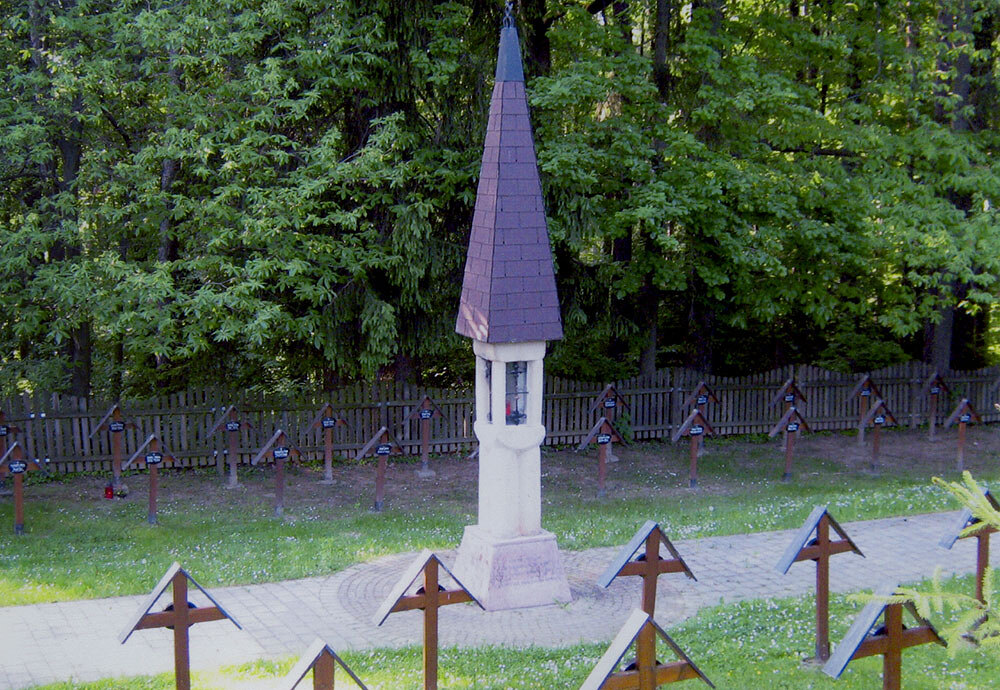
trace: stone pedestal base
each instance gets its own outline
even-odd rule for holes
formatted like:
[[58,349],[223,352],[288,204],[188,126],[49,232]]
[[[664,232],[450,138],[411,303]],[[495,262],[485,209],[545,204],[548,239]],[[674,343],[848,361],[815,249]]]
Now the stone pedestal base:
[[475,525],[466,527],[455,565],[455,574],[477,598],[486,610],[500,610],[570,602],[572,598],[555,537],[552,533],[543,530],[537,535],[504,539],[496,537]]

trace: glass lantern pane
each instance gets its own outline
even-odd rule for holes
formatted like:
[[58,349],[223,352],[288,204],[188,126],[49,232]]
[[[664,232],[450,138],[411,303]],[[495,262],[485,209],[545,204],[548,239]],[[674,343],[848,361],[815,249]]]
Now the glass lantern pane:
[[527,362],[507,362],[506,367],[506,424],[511,425],[517,425],[525,423],[526,419],[527,399]]

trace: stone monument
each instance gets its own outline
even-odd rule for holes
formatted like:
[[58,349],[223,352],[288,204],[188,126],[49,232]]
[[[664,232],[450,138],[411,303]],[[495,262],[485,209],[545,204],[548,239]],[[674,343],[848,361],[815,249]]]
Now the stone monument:
[[466,526],[455,567],[456,573],[488,611],[570,601],[571,595],[554,535],[541,528],[540,446],[546,432],[542,423],[543,363],[547,341],[563,337],[542,193],[532,137],[519,43],[509,6],[503,25],[456,331],[472,339],[476,362],[475,434],[479,442],[478,524]]

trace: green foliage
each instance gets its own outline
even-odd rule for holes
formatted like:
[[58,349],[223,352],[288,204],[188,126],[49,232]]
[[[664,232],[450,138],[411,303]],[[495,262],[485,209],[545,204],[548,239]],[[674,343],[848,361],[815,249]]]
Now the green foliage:
[[[952,615],[951,623],[938,631],[954,651],[973,643],[985,653],[1000,658],[1000,600],[998,594],[995,569],[987,566],[983,580],[983,602],[963,592],[956,592],[945,587],[939,575],[935,577],[928,588],[905,588],[900,591],[916,604],[918,611],[925,617],[946,612]],[[934,477],[934,484],[948,491],[966,508],[971,511],[975,522],[964,529],[960,535],[967,538],[987,529],[1000,530],[1000,513],[989,501],[983,490],[968,471],[962,473],[962,481],[947,481]]]
[[[139,395],[201,383],[279,390],[430,370],[461,376],[453,362],[469,349],[453,332],[502,4],[488,0],[345,3],[186,0],[181,3],[11,0],[0,11],[0,341],[0,392],[29,388]],[[818,360],[840,368],[871,368],[913,354],[944,307],[989,314],[1000,273],[998,52],[1000,11],[988,0],[888,0],[878,3],[830,2],[799,8],[756,0],[688,5],[672,0],[619,3],[594,15],[585,3],[557,0],[541,24],[519,21],[529,68],[529,89],[567,337],[553,349],[552,371],[576,378],[608,380],[656,365],[685,364],[728,371]],[[655,9],[664,3],[670,23],[659,27]]]

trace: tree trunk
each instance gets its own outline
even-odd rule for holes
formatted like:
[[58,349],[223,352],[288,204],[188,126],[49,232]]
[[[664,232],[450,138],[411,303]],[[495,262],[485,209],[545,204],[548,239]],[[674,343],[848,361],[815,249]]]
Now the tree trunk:
[[543,76],[549,74],[551,67],[551,46],[547,33],[551,22],[546,19],[546,0],[523,0],[519,3],[524,25],[527,71],[530,76]]
[[667,102],[671,84],[670,74],[667,61],[671,46],[670,26],[672,11],[672,0],[657,0],[654,29],[653,72],[654,81],[661,99]]
[[951,351],[954,328],[955,308],[949,305],[940,307],[938,313],[941,319],[936,323],[929,323],[925,331],[926,336],[925,345],[925,360],[935,368],[942,371],[951,368]]

